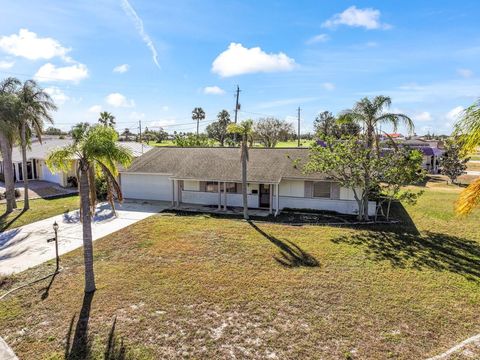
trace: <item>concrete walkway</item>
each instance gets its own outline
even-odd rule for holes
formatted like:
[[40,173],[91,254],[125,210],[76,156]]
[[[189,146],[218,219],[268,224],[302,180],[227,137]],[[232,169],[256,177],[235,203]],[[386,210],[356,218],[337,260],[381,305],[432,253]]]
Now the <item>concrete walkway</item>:
[[0,338],[0,359],[3,360],[18,360],[17,356],[14,353],[11,349],[1,337]]
[[[52,226],[55,221],[59,224],[58,238],[59,242],[59,253],[63,254],[82,246],[82,225],[79,220],[79,210],[56,216],[17,228],[0,233],[0,275],[7,275],[20,272],[49,260],[55,258],[55,246],[53,242],[47,243],[47,239],[52,238],[54,234]],[[116,204],[117,217],[114,217],[108,204],[104,203],[98,205],[92,225],[93,241],[142,220],[169,207],[171,203],[167,202],[126,201],[122,204]]]

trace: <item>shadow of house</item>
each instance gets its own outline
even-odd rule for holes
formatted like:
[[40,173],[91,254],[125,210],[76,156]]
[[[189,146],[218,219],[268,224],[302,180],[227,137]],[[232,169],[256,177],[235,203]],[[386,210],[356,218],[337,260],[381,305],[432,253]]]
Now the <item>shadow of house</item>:
[[402,268],[413,268],[418,270],[429,269],[437,271],[447,271],[464,276],[468,280],[480,282],[480,243],[463,238],[434,232],[426,232],[420,235],[405,233],[379,231],[377,232],[364,232],[351,235],[345,235],[332,240],[335,243],[341,243],[365,248],[367,254],[373,261],[389,261],[393,267]]
[[274,258],[277,262],[283,266],[288,267],[319,267],[319,262],[313,256],[304,251],[298,246],[292,242],[288,240],[283,241],[265,232],[261,229],[254,223],[250,221],[247,222],[260,234],[280,249],[280,256],[274,256]]

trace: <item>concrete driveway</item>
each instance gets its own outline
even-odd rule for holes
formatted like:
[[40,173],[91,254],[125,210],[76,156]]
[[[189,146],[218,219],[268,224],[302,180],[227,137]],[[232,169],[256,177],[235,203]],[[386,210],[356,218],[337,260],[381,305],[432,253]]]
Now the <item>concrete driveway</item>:
[[[58,237],[59,241],[59,253],[63,254],[82,246],[82,226],[79,220],[79,210],[56,216],[17,228],[0,233],[0,275],[6,275],[20,272],[49,260],[55,258],[55,247],[53,242],[47,243],[47,239],[52,238],[54,234],[52,224],[56,221],[59,225]],[[170,202],[158,202],[126,201],[122,204],[116,204],[117,217],[114,217],[108,204],[104,203],[98,205],[92,225],[93,241],[137,222],[163,210],[170,206]]]

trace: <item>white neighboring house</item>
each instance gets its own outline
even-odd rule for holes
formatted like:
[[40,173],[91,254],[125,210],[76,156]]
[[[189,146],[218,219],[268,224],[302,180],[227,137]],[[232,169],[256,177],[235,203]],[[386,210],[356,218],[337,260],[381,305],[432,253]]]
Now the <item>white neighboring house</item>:
[[[69,187],[73,184],[67,180],[72,177],[76,177],[74,165],[68,172],[51,172],[45,162],[50,152],[56,149],[72,144],[73,140],[70,138],[61,139],[58,137],[44,137],[41,144],[37,139],[33,140],[31,146],[27,151],[27,175],[29,180],[42,180],[51,182],[59,185],[63,187]],[[22,162],[21,148],[14,147],[12,155],[15,182],[23,181]],[[138,157],[153,147],[135,142],[118,142],[123,146],[131,150],[134,157]],[[0,174],[3,174],[4,165],[0,158]]]
[[[239,148],[194,148],[158,147],[135,159],[129,168],[120,171],[120,182],[124,198],[171,201],[173,206],[178,206],[182,203],[216,206],[220,209],[243,206],[242,197],[241,168]],[[249,161],[247,167],[247,191],[249,208],[262,208],[277,213],[283,208],[300,209],[309,209],[333,211],[344,214],[356,214],[359,210],[351,189],[341,187],[323,174],[302,174],[301,163],[306,163],[310,149],[302,148],[281,149],[253,148],[249,150]],[[369,201],[369,215],[375,215],[376,202]],[[301,165],[294,167],[293,159],[299,159]]]

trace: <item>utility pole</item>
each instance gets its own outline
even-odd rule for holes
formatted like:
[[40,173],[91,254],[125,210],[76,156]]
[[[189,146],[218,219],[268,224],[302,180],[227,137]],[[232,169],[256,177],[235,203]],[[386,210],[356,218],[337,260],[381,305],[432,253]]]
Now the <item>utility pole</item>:
[[297,146],[300,147],[300,115],[301,109],[299,106],[297,110],[298,112],[298,129],[297,138],[298,142]]
[[[240,107],[239,100],[239,96],[240,90],[238,85],[237,84],[236,95],[235,113],[234,119],[234,123],[237,124],[238,112],[238,111]],[[235,132],[234,137],[234,141],[235,143],[237,139],[237,135]]]
[[139,138],[141,145],[141,152],[143,155],[143,149],[142,134],[142,129],[141,120],[139,120]]

